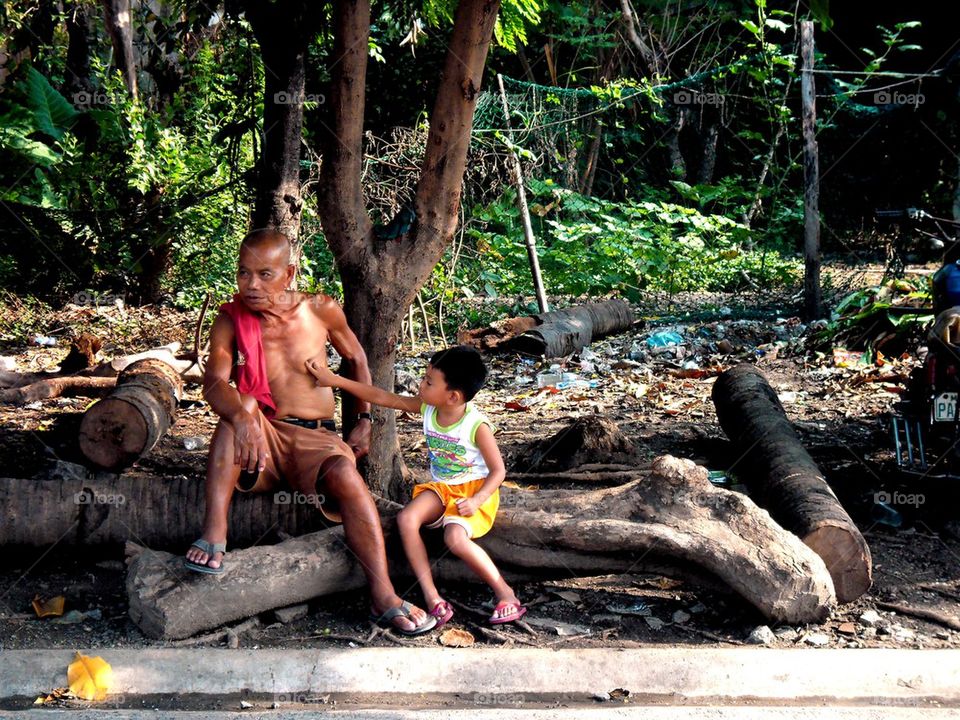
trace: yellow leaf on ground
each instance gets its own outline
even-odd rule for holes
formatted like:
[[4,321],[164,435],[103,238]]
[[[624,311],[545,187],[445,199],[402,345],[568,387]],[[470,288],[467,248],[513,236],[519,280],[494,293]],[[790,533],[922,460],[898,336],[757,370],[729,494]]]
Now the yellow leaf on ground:
[[68,668],[68,683],[71,691],[80,698],[88,700],[103,700],[112,684],[112,667],[100,657],[89,657],[77,652],[75,661]]

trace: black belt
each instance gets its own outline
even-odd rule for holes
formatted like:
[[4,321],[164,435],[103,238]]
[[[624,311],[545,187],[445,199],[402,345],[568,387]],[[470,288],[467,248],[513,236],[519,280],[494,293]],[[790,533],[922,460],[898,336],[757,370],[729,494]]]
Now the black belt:
[[313,420],[309,420],[293,417],[287,417],[279,419],[283,422],[309,429],[316,429],[319,427],[333,432],[337,431],[335,420],[331,419]]

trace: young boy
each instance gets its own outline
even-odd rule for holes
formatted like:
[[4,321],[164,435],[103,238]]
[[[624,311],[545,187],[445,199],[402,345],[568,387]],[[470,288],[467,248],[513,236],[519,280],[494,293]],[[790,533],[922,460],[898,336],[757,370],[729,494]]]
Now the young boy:
[[401,396],[333,374],[324,364],[308,360],[307,368],[322,386],[338,387],[367,402],[422,415],[433,481],[415,486],[412,500],[398,515],[398,525],[406,555],[420,585],[428,608],[440,627],[453,617],[453,608],[439,594],[433,580],[426,548],[420,534],[421,527],[443,528],[445,544],[493,589],[498,603],[488,621],[494,625],[520,619],[526,611],[489,556],[474,540],[491,530],[499,503],[499,487],[505,478],[505,468],[489,422],[470,402],[486,379],[487,370],[479,353],[466,345],[437,352],[431,357],[417,396]]

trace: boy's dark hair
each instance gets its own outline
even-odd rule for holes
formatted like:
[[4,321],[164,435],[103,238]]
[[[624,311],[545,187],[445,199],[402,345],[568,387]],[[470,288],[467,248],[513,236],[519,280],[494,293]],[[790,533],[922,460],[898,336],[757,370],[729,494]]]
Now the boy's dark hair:
[[487,369],[479,352],[470,346],[461,345],[436,352],[430,359],[429,364],[434,368],[442,372],[448,388],[461,391],[466,401],[471,400],[482,387],[487,375]]

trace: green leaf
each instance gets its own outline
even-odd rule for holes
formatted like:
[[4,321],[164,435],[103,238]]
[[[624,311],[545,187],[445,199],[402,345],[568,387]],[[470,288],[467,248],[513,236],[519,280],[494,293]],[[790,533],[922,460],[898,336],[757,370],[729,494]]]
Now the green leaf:
[[78,113],[66,99],[55,89],[43,75],[31,67],[27,71],[23,86],[34,121],[36,129],[54,139],[59,141],[76,120]]

